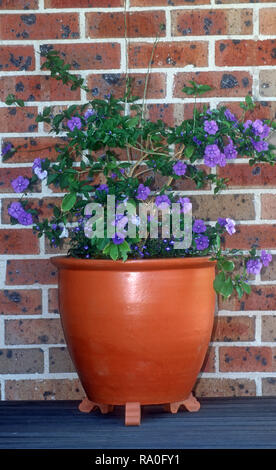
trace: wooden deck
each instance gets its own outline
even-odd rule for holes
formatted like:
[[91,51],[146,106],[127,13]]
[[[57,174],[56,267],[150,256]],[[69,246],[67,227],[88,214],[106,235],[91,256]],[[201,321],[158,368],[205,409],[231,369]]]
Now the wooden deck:
[[140,427],[124,427],[124,407],[115,407],[113,412],[107,415],[103,415],[97,410],[89,414],[85,414],[78,411],[79,402],[73,401],[20,401],[16,402],[12,401],[0,402],[0,449],[276,449],[276,397],[250,397],[246,398],[200,398],[201,408],[198,413],[190,413],[184,410],[174,414],[167,413],[159,406],[142,406],[142,421]]

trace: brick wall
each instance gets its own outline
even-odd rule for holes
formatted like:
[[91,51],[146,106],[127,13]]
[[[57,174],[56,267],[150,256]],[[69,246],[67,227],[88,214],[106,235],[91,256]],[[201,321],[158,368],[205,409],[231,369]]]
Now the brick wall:
[[[80,399],[83,392],[67,352],[58,314],[56,271],[48,261],[53,251],[43,239],[37,240],[30,229],[18,225],[10,226],[7,208],[9,201],[18,196],[12,192],[10,180],[23,173],[30,173],[33,159],[39,156],[54,159],[53,140],[42,125],[35,122],[36,114],[50,103],[57,106],[84,101],[85,95],[62,88],[40,71],[40,49],[53,46],[62,51],[75,73],[83,72],[95,98],[112,91],[118,95],[123,88],[126,61],[135,80],[135,93],[141,94],[154,39],[160,24],[164,25],[156,51],[148,94],[148,114],[153,119],[160,117],[172,124],[191,114],[192,100],[182,98],[181,87],[191,79],[212,85],[215,89],[198,101],[215,106],[226,102],[230,109],[239,112],[238,102],[249,92],[260,102],[253,115],[273,119],[276,112],[276,2],[258,0],[129,0],[127,17],[129,42],[128,61],[126,55],[124,36],[123,0],[0,0],[0,100],[10,92],[27,101],[27,109],[9,108],[2,102],[0,106],[0,143],[23,144],[22,151],[0,165],[1,219],[0,242],[0,391],[2,400],[38,399]],[[248,298],[220,302],[209,351],[195,392],[200,396],[276,395],[276,169],[261,164],[251,168],[239,160],[219,170],[230,179],[230,188],[215,198],[209,188],[192,193],[197,215],[213,219],[229,215],[241,223],[237,235],[228,239],[228,246],[247,248],[253,243],[274,253],[274,263],[253,281],[253,294]],[[34,204],[39,203],[42,215],[48,213],[52,198],[60,197],[42,184],[31,194]]]

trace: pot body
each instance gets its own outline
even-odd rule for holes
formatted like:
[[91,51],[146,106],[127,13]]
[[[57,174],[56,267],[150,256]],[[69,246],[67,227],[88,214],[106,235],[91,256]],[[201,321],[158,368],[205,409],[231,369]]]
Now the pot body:
[[120,261],[104,260],[86,260],[63,257],[53,257],[52,262],[59,270],[59,305],[63,329],[68,348],[81,382],[89,400],[98,403],[120,405],[130,402],[138,402],[142,404],[154,404],[169,403],[185,399],[191,392],[205,357],[212,332],[215,306],[215,293],[213,287],[213,282],[215,275],[215,262],[205,258],[186,258]]

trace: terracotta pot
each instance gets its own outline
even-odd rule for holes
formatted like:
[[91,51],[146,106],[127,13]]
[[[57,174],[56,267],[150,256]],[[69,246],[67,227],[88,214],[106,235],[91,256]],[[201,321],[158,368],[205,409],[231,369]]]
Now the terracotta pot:
[[85,260],[66,257],[53,257],[52,262],[59,270],[59,304],[61,319],[68,348],[81,382],[89,400],[99,404],[119,405],[136,402],[140,404],[158,404],[178,402],[188,397],[194,385],[206,354],[212,330],[215,306],[215,293],[212,285],[215,274],[215,262],[205,258],[191,258],[132,260],[127,262],[107,260]]

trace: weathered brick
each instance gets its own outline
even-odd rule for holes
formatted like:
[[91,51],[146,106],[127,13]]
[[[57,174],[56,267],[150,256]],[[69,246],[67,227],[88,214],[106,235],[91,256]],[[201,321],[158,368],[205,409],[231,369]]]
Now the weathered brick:
[[20,45],[0,45],[0,71],[9,71],[34,70],[35,66],[34,50],[33,46],[27,45],[26,46]]
[[274,3],[274,0],[215,0],[215,3],[218,4],[228,4],[245,3]]
[[[125,18],[124,12],[102,13],[100,12],[86,13],[86,36],[90,38],[110,38],[125,37],[125,28],[127,37],[148,37],[165,36],[165,32],[166,20],[164,11],[148,11],[144,12],[137,12],[127,13]],[[160,25],[164,25],[161,29]],[[126,23],[126,29],[125,26],[125,21]]]
[[190,81],[195,81],[199,84],[206,84],[212,87],[212,90],[203,94],[202,97],[235,96],[233,97],[239,96],[243,97],[247,94],[250,94],[252,90],[252,77],[250,73],[245,71],[235,71],[219,72],[179,72],[174,75],[174,84],[173,95],[176,97],[185,98],[186,96],[182,90],[184,86],[190,86]]
[[211,340],[212,341],[222,341],[226,342],[239,341],[254,341],[255,337],[255,317],[243,316],[235,317],[237,316],[216,316],[215,320]]
[[33,259],[27,260],[7,260],[6,285],[30,285],[38,283],[45,284],[57,284],[57,273],[56,269],[48,259]]
[[5,394],[6,400],[80,400],[85,397],[85,393],[78,379],[47,379],[41,380],[38,379],[34,380],[5,380]]
[[[58,137],[10,137],[3,140],[2,150],[7,144],[11,144],[14,148],[18,148],[17,152],[13,153],[10,158],[5,162],[10,163],[27,163],[33,162],[37,157],[43,158],[47,158],[52,161],[55,161],[58,155],[55,149],[55,145],[62,145],[66,144],[66,138]],[[20,167],[18,170],[21,171]],[[7,186],[7,183],[4,184]]]
[[44,3],[45,8],[60,8],[58,9],[67,8],[90,8],[88,7],[94,8],[99,7],[106,8],[111,7],[111,8],[115,7],[119,7],[123,6],[123,1],[125,0],[45,0]]
[[[130,5],[131,7],[138,6],[153,6],[152,0],[130,0]],[[173,6],[180,6],[189,5],[190,7],[191,1],[191,0],[173,0]],[[168,0],[155,0],[154,2],[154,6],[168,6]],[[210,0],[194,0],[192,5],[210,4]]]
[[217,41],[215,49],[216,63],[217,66],[251,66],[272,65],[276,65],[276,39],[270,40],[267,40],[227,40]]
[[1,21],[0,32],[0,39],[5,40],[11,40],[38,39],[42,40],[47,39],[75,39],[79,38],[79,28],[78,15],[74,13],[64,13],[62,14],[50,13],[29,14],[25,13],[23,14],[10,14],[5,16],[5,21]]
[[262,379],[262,396],[275,396],[276,394],[276,378],[274,377],[266,377]]
[[0,374],[19,374],[38,373],[42,373],[44,369],[44,355],[41,349],[23,349],[0,349]]
[[48,76],[43,76],[37,75],[35,76],[13,76],[15,77],[8,76],[0,78],[0,98],[3,102],[8,94],[13,94],[18,98],[22,99],[27,102],[30,101],[65,101],[80,100],[80,90],[71,91],[71,86],[65,85],[60,81],[56,81]]
[[24,289],[5,289],[0,291],[0,315],[40,315],[42,312],[42,294],[40,289],[34,289],[30,290]]
[[268,267],[263,267],[261,273],[261,280],[263,281],[267,281],[276,280],[276,255],[272,255],[272,262],[270,263]]
[[226,300],[219,299],[219,307],[221,310],[240,311],[262,311],[275,310],[276,286],[274,285],[262,285],[258,286],[252,285],[252,289],[250,295],[244,295],[240,301],[237,296],[232,296],[230,299]]
[[239,163],[237,164],[229,164],[223,168],[219,168],[218,172],[220,177],[228,178],[228,188],[241,188],[245,187],[252,188],[260,188],[264,187],[268,188],[272,188],[276,186],[276,167],[268,164],[259,163],[251,167],[247,164]]
[[250,249],[252,245],[259,249],[265,248],[268,249],[274,249],[276,241],[276,224],[257,224],[253,225],[240,225],[236,226],[236,233],[231,236],[227,234],[225,237],[226,243],[226,247],[230,249]]
[[[159,41],[157,45],[151,65],[153,68],[160,67],[181,67],[190,64],[199,67],[208,66],[208,44],[205,42],[196,41],[186,42],[165,42]],[[153,45],[148,43],[136,43],[134,42],[129,45],[129,66],[133,68],[147,68],[151,59],[152,49]]]
[[[89,99],[101,98],[111,93],[117,98],[123,97],[125,90],[126,81],[125,78],[125,74],[108,73],[104,74],[96,74],[88,76],[88,81],[87,85],[91,91],[89,95]],[[166,94],[166,74],[162,73],[151,73],[149,76],[146,98],[155,99],[165,98]],[[131,91],[132,95],[142,97],[144,92],[146,78],[146,74],[128,74],[132,81],[131,84]]]
[[3,108],[0,108],[0,132],[7,133],[16,133],[33,132],[37,132],[37,124],[35,121],[37,114],[37,108],[35,107],[18,108],[12,107],[7,107]]
[[272,365],[272,348],[268,347],[259,347],[253,346],[249,347],[234,346],[230,347],[220,347],[219,350],[220,372],[240,372],[242,371],[247,372],[268,372],[273,370]]
[[50,288],[48,292],[48,309],[50,313],[58,313],[58,307],[59,309],[58,302],[58,289],[54,288]]
[[[113,42],[107,43],[86,43],[64,44],[54,44],[41,46],[41,51],[51,50],[53,48],[59,51],[61,56],[66,64],[70,64],[72,69],[79,70],[117,69],[120,68],[121,55],[120,50],[120,44]],[[44,60],[42,56],[42,63]]]
[[261,70],[259,76],[259,87],[260,95],[263,96],[267,97],[271,96],[275,96],[276,92],[276,70],[274,69],[271,69],[267,70]]
[[61,348],[50,348],[49,351],[49,371],[52,373],[62,373],[66,372],[69,373],[75,372],[75,368],[70,357],[69,353],[67,348],[63,347]]
[[[165,103],[151,104],[146,105],[146,117],[155,123],[158,119],[162,120],[170,126],[180,125],[184,119],[190,119],[193,115],[193,110],[194,106],[190,103],[171,103],[163,102]],[[203,109],[203,103],[200,103],[197,107],[197,109]]]
[[0,10],[23,10],[34,9],[38,9],[38,0],[2,0],[0,6]]
[[[263,119],[274,120],[276,116],[276,102],[270,101],[259,101],[255,102],[255,106],[253,111],[249,111],[245,113],[245,120],[249,119],[253,120],[258,119]],[[225,106],[239,118],[242,118],[243,112],[240,107],[240,103],[234,102],[227,102],[223,101],[219,103],[221,106]],[[243,101],[245,100],[240,100]]]
[[199,218],[203,218],[206,220],[216,220],[220,217],[229,217],[239,221],[244,219],[249,220],[255,218],[255,213],[253,195],[248,195],[232,194],[230,195],[197,195],[190,198],[193,205],[193,215]]
[[5,323],[5,345],[28,344],[52,344],[65,343],[64,337],[61,325],[60,320],[51,318],[44,319],[40,319],[6,320]]
[[266,219],[276,219],[276,195],[272,194],[264,194],[262,195],[261,196],[261,218]]
[[[0,193],[14,193],[14,189],[11,184],[11,182],[19,176],[21,175],[25,177],[30,179],[32,176],[32,169],[28,167],[26,168],[21,167],[17,168],[13,167],[13,168],[9,167],[7,168],[0,168]],[[37,182],[33,187],[32,191],[35,192],[40,192],[41,190],[41,186],[40,182]]]
[[256,388],[255,381],[241,378],[237,379],[231,379],[219,378],[215,379],[207,378],[200,378],[197,382],[194,388],[195,395],[198,397],[225,397],[248,396],[256,396]]
[[216,372],[215,371],[215,348],[213,347],[209,347],[207,352],[203,363],[201,368],[201,372],[208,373]]
[[[60,207],[62,198],[50,197],[46,197],[39,199],[33,198],[29,198],[26,205],[26,209],[35,209],[37,212],[39,218],[48,218],[52,216],[53,208],[55,205]],[[15,200],[13,199],[4,198],[2,206],[2,222],[9,224],[10,222],[10,217],[8,213],[9,204]],[[36,219],[34,217],[34,222]]]
[[262,316],[262,341],[267,342],[265,341],[274,342],[276,341],[276,315],[268,315],[266,316]]
[[0,229],[0,254],[39,254],[39,242],[36,236],[31,229]]
[[242,35],[252,34],[253,28],[252,18],[253,14],[253,9],[235,9],[221,10],[217,9],[207,10],[195,10],[176,10],[172,11],[172,36],[182,36],[219,35],[233,35],[237,34]]
[[264,35],[275,35],[276,12],[276,8],[264,8],[259,10],[259,21],[260,33]]

